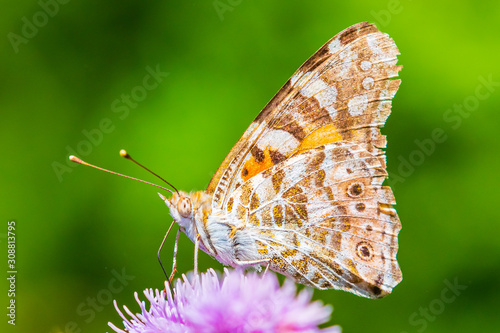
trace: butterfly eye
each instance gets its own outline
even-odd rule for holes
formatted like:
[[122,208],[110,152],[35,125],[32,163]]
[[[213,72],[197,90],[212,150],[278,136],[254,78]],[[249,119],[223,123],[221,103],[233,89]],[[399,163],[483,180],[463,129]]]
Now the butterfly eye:
[[185,197],[180,200],[179,201],[177,205],[177,209],[179,213],[182,217],[187,218],[190,216],[191,216],[191,201],[189,198]]

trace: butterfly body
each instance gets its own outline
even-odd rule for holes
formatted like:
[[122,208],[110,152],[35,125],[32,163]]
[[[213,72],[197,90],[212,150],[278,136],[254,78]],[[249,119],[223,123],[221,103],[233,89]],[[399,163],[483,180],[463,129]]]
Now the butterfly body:
[[212,179],[206,191],[191,193],[178,192],[165,201],[175,221],[193,242],[199,241],[200,248],[224,264],[234,266],[262,264],[303,284],[322,289],[332,288],[345,290],[364,297],[377,298],[387,295],[402,279],[396,256],[398,247],[397,236],[401,226],[396,212],[392,206],[395,202],[391,188],[381,185],[387,176],[384,150],[387,141],[380,131],[390,113],[391,101],[401,82],[395,79],[401,67],[396,65],[399,52],[391,38],[369,23],[359,23],[343,31],[329,41],[299,68],[257,117],[230,152]]

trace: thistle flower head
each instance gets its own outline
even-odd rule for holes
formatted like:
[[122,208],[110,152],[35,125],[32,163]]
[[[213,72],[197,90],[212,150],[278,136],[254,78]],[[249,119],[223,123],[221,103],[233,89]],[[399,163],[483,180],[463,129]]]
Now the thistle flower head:
[[147,289],[144,294],[150,303],[149,311],[144,301],[140,301],[136,292],[135,297],[141,308],[141,313],[134,314],[124,305],[124,309],[130,318],[121,313],[115,301],[115,307],[124,321],[125,331],[110,323],[110,327],[117,332],[146,333],[174,332],[193,333],[275,333],[340,333],[338,326],[322,329],[317,326],[328,321],[332,310],[330,306],[324,306],[319,301],[311,302],[312,292],[306,289],[297,294],[295,284],[287,280],[281,288],[275,275],[269,273],[262,277],[255,273],[244,274],[238,270],[232,271],[226,270],[221,280],[212,268],[205,273],[195,276],[190,279],[183,275],[182,279],[178,279],[172,291],[166,284],[166,291]]

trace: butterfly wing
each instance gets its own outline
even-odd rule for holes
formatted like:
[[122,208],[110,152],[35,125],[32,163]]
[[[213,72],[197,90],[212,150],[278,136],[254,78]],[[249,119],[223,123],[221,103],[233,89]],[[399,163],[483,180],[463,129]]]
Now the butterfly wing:
[[379,157],[381,164],[385,166],[385,154],[379,148],[385,147],[385,136],[381,135],[379,129],[385,122],[390,112],[392,98],[398,89],[400,81],[394,79],[401,67],[396,65],[399,52],[393,40],[386,34],[380,32],[373,24],[359,23],[344,30],[329,41],[298,69],[252,123],[224,160],[209,184],[206,192],[213,195],[212,208],[227,210],[228,201],[234,191],[250,178],[298,153],[333,142],[350,141],[358,144]]
[[398,233],[401,227],[398,217],[392,206],[395,202],[390,188],[381,185],[387,175],[385,164],[385,137],[379,133],[390,113],[392,99],[401,83],[396,78],[401,67],[396,65],[399,51],[391,38],[369,23],[359,23],[343,31],[329,41],[301,66],[257,117],[230,152],[209,184],[207,192],[212,195],[212,208],[223,212],[236,230],[244,230],[255,243],[252,250],[240,256],[255,259],[270,259],[271,269],[293,278],[301,283],[323,289],[328,288],[344,289],[365,297],[375,298],[385,296],[402,278],[396,258]]
[[321,289],[332,288],[346,290],[365,297],[378,298],[390,293],[393,287],[399,283],[402,277],[396,258],[398,246],[397,235],[401,227],[397,214],[391,205],[395,203],[391,189],[381,185],[387,175],[378,155],[353,142],[335,142],[302,152],[253,177],[237,189],[231,197],[228,213],[233,220],[243,224],[247,237],[255,240],[254,260],[270,259],[270,268],[294,279],[300,283]]

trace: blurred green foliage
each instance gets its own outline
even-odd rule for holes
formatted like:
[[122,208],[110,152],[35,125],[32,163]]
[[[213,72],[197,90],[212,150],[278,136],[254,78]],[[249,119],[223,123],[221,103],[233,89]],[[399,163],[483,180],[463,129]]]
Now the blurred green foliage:
[[[3,2],[0,26],[4,37],[0,52],[0,137],[1,147],[0,180],[1,244],[6,254],[7,221],[16,220],[17,248],[17,332],[108,332],[107,321],[122,325],[109,296],[137,311],[132,292],[162,287],[163,278],[155,253],[172,218],[151,187],[66,162],[71,151],[92,163],[151,181],[158,181],[117,155],[121,148],[183,190],[203,190],[225,155],[264,105],[300,65],[334,34],[357,22],[371,21],[394,38],[401,52],[402,84],[393,104],[393,112],[382,132],[388,136],[388,166],[402,224],[399,258],[405,279],[386,299],[371,301],[338,291],[315,291],[315,297],[335,306],[332,322],[341,325],[345,332],[441,332],[498,330],[500,258],[498,196],[500,74],[498,26],[500,2],[404,0],[364,1],[152,1],[40,1]],[[193,267],[193,244],[182,236],[179,251],[179,271],[186,272]],[[222,266],[202,253],[200,269]],[[170,237],[163,254],[165,262],[170,263],[174,237]],[[8,304],[6,279],[0,288],[3,312]],[[157,71],[156,81],[146,77]],[[116,280],[124,271],[128,279]],[[1,325],[9,326],[4,314]]]

